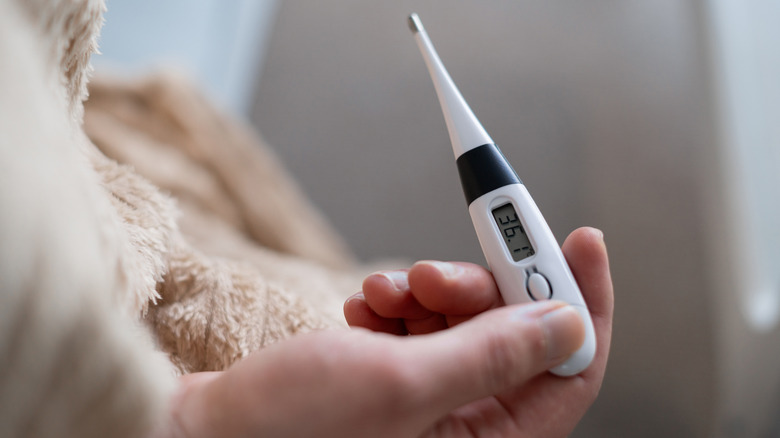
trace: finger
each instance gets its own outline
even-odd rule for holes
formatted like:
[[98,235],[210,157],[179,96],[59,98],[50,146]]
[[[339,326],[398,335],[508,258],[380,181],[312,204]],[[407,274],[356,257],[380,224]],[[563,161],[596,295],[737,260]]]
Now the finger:
[[448,315],[444,318],[446,318],[447,326],[449,327],[453,327],[459,324],[469,320],[473,318],[475,316],[473,315]]
[[382,271],[370,275],[363,281],[363,292],[366,302],[375,313],[386,318],[401,318],[420,319],[429,317],[434,313],[421,305],[411,293],[408,278],[408,270],[398,270],[394,271]]
[[427,318],[419,319],[405,319],[404,324],[409,334],[417,335],[428,334],[448,328],[448,324],[447,319],[442,315],[437,313]]
[[610,347],[614,301],[613,287],[610,273],[608,256],[602,232],[594,228],[584,227],[578,229],[571,233],[564,243],[562,249],[574,276],[580,288],[592,318],[596,334],[597,352],[591,365],[586,371],[594,371],[599,373],[595,377],[599,383],[603,375]]
[[367,304],[362,293],[358,293],[347,299],[344,305],[344,315],[350,327],[362,327],[374,331],[397,335],[406,335],[407,332],[402,320],[384,318],[376,314]]
[[421,381],[417,383],[421,391],[422,400],[435,409],[451,409],[466,403],[503,392],[522,384],[539,374],[562,362],[580,346],[584,339],[584,330],[581,318],[573,307],[558,301],[540,302],[494,309],[456,327],[433,335],[419,337],[409,341],[412,366],[421,372]]
[[491,273],[479,265],[468,263],[456,262],[421,261],[413,265],[408,274],[408,278],[412,293],[418,302],[430,310],[447,315],[473,315],[501,305],[502,301],[496,285]]

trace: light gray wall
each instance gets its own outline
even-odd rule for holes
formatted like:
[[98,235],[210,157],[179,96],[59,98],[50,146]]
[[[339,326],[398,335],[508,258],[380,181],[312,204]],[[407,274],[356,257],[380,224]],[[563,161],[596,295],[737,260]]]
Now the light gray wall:
[[560,241],[577,226],[590,225],[603,229],[610,252],[616,295],[615,331],[610,363],[602,394],[574,435],[601,437],[696,437],[713,435],[748,436],[758,428],[739,419],[717,418],[720,390],[717,385],[717,316],[706,259],[705,201],[713,196],[707,184],[717,178],[708,51],[700,3],[693,1],[479,1],[386,2],[361,0],[287,1],[281,4],[252,117],[266,139],[274,145],[304,187],[363,259],[393,256],[483,261],[460,189],[444,121],[424,64],[405,23],[408,12],[418,12],[450,73],[481,122],[504,151],[535,198]]

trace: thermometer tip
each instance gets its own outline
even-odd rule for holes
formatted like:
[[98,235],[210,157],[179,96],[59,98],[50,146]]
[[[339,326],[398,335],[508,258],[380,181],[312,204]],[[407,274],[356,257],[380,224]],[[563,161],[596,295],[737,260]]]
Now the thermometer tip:
[[411,13],[408,18],[408,23],[409,27],[413,33],[418,33],[422,31],[423,27],[418,15],[415,13]]

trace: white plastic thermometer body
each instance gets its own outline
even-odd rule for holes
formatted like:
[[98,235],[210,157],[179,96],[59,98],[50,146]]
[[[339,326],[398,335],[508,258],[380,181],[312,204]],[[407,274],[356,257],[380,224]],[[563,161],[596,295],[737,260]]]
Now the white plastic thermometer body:
[[504,300],[507,305],[549,299],[565,301],[579,311],[585,326],[585,339],[583,345],[562,364],[550,370],[557,375],[568,376],[578,374],[589,366],[595,354],[596,346],[595,333],[590,315],[577,284],[551,230],[527,190],[475,116],[457,89],[440,60],[417,15],[413,13],[409,18],[409,25],[414,33],[432,78],[445,116],[470,214],[482,249]]

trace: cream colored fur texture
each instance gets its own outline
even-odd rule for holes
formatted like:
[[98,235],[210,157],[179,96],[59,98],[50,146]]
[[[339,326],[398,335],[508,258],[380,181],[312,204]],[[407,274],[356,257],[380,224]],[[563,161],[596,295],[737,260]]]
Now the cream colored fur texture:
[[340,311],[342,299],[358,290],[365,268],[355,266],[339,237],[305,198],[271,152],[249,129],[218,112],[181,78],[167,74],[133,81],[108,79],[95,81],[85,110],[90,55],[94,52],[104,6],[101,0],[0,0],[0,355],[0,437],[142,437],[162,418],[177,374],[225,368],[256,350],[299,333],[321,328],[344,327]]

